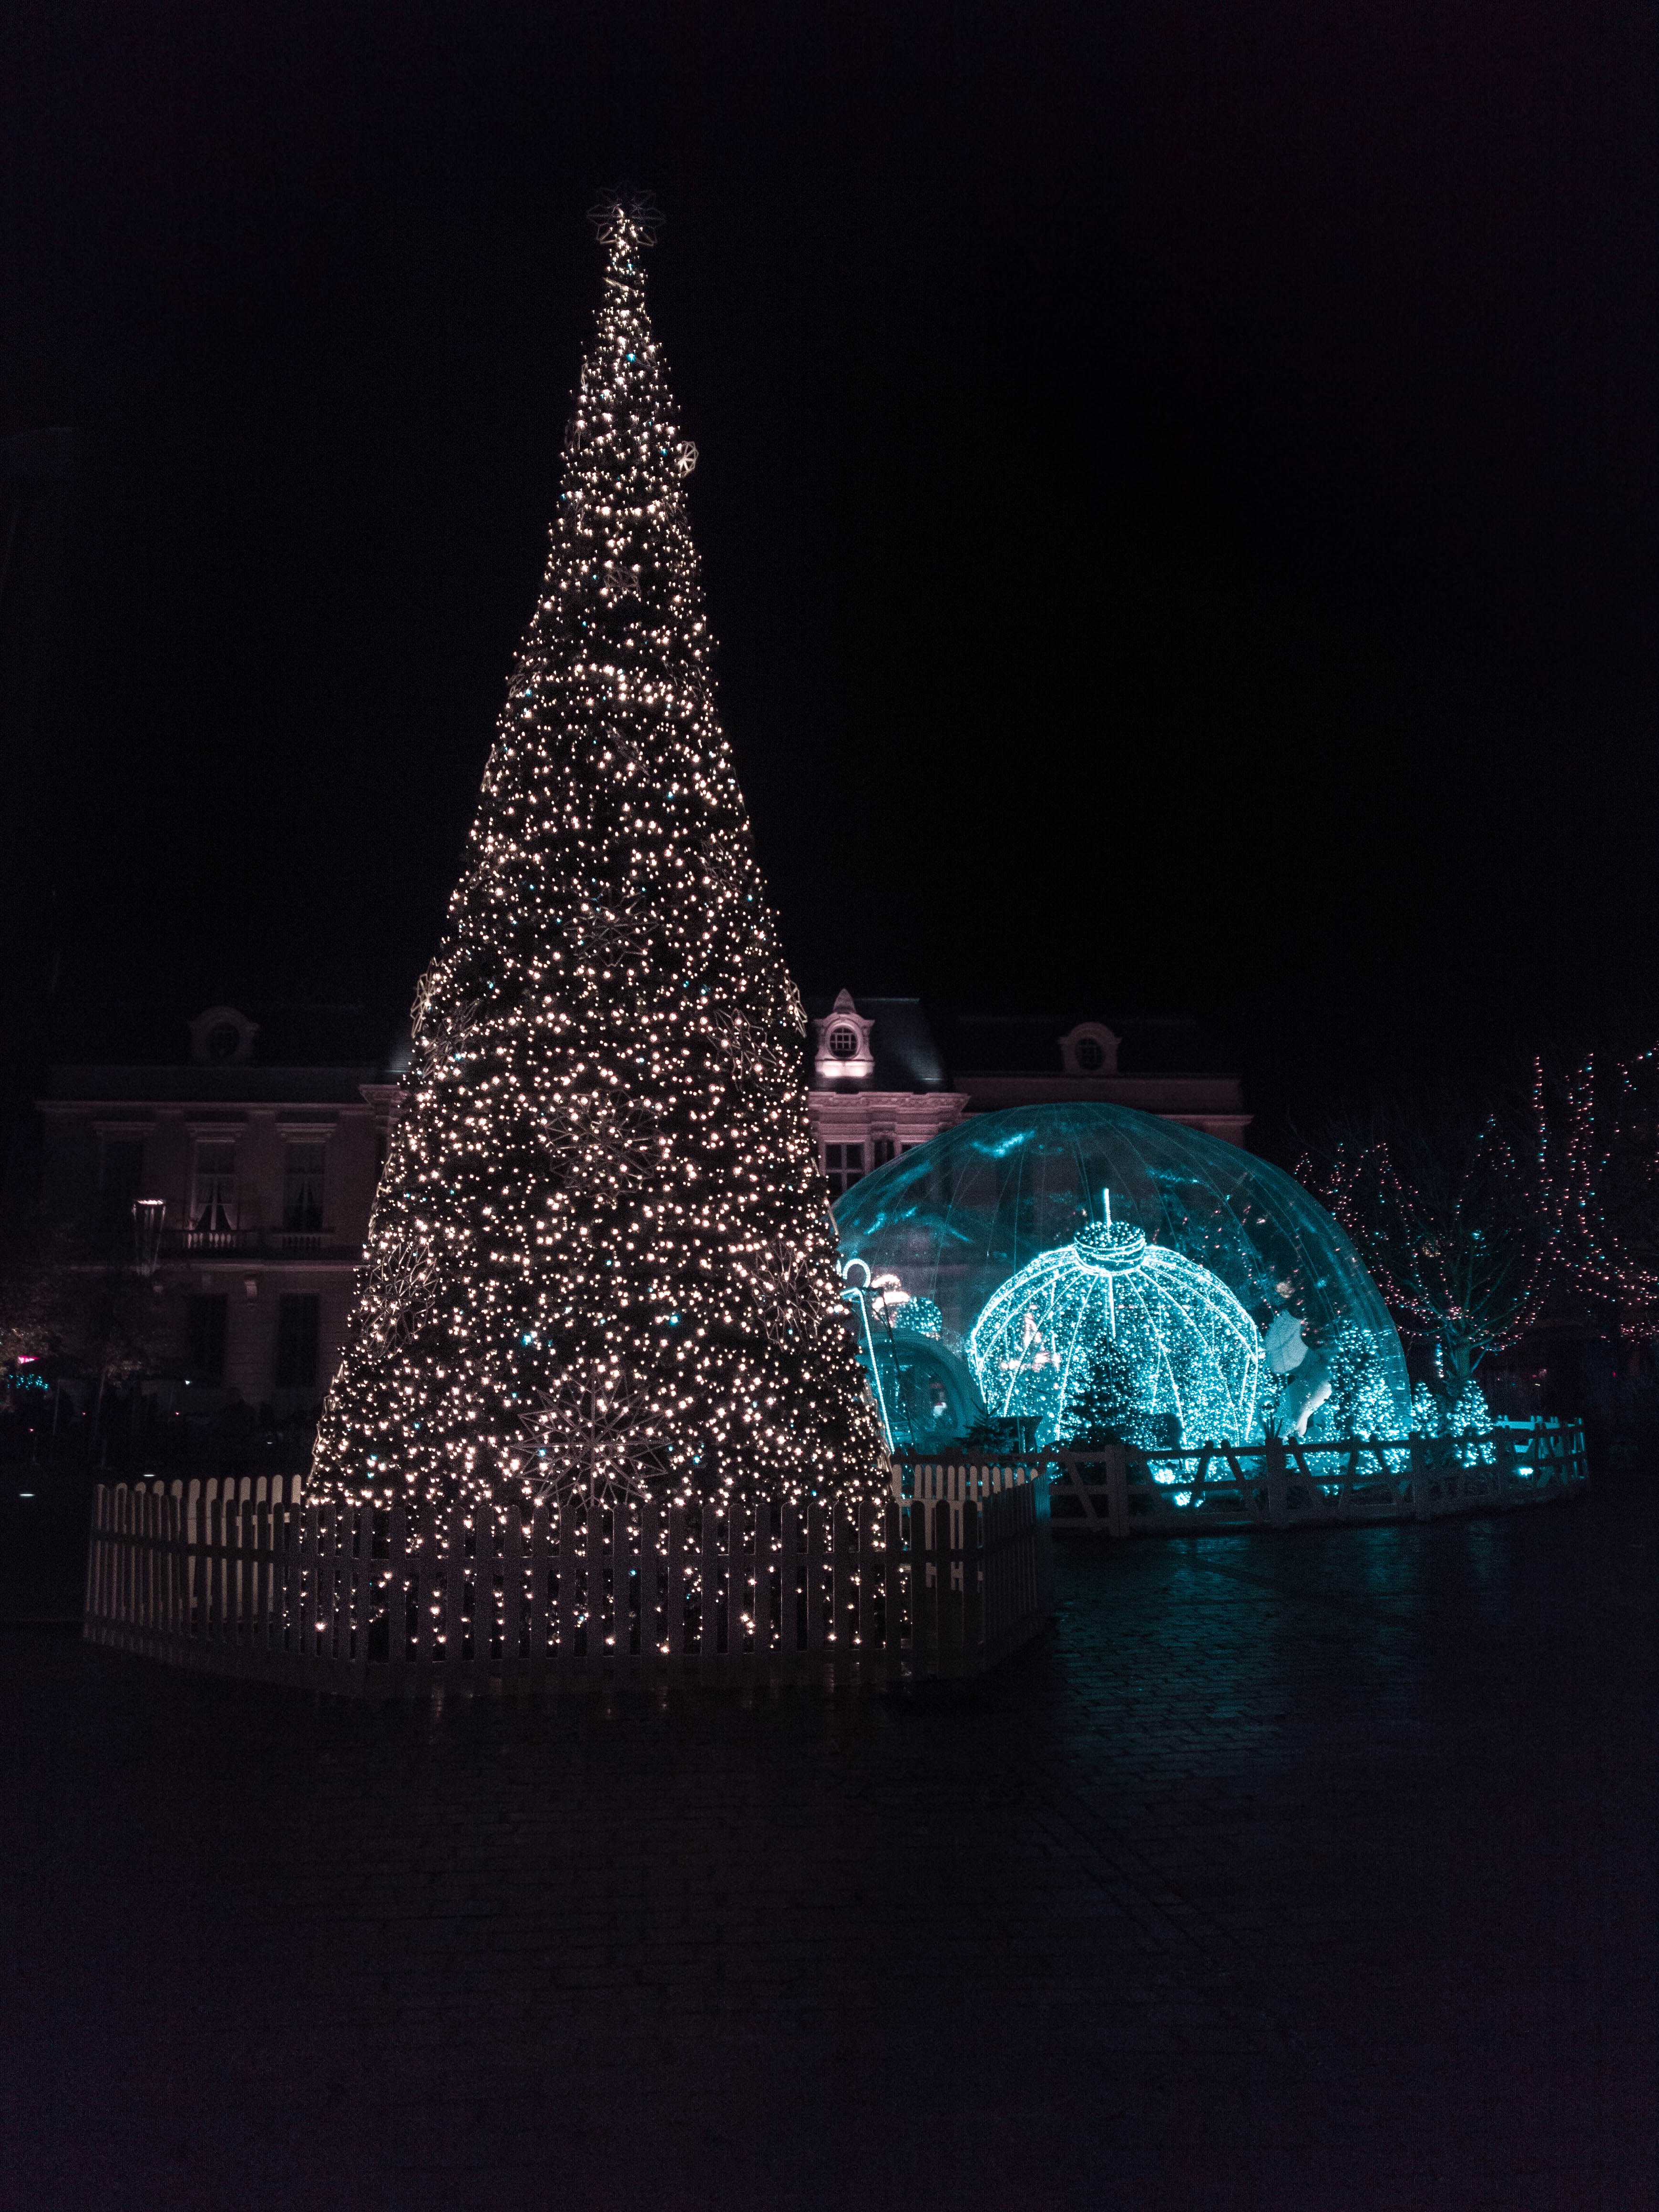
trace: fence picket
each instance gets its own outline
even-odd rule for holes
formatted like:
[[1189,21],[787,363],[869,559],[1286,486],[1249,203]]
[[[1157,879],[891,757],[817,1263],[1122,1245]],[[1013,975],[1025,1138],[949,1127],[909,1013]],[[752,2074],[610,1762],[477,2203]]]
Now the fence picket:
[[129,1595],[132,1555],[131,1534],[131,1501],[128,1486],[121,1484],[115,1486],[116,1570],[114,1616],[118,1626],[118,1642],[121,1648],[130,1648],[130,1608]]
[[135,1649],[145,1656],[149,1656],[149,1491],[141,1482],[134,1490],[133,1533],[134,1569],[133,1574]]
[[166,1572],[167,1564],[165,1538],[165,1485],[152,1478],[145,1483],[146,1512],[145,1548],[148,1554],[145,1577],[146,1598],[146,1649],[149,1656],[157,1660],[165,1656]]
[[300,1634],[298,1641],[301,1663],[299,1679],[309,1688],[315,1688],[319,1683],[318,1665],[321,1647],[319,1606],[319,1568],[322,1520],[321,1510],[314,1502],[302,1507],[298,1585],[300,1610]]
[[249,1537],[252,1556],[247,1672],[264,1675],[267,1670],[270,1643],[273,1553],[271,1541],[272,1509],[270,1485],[258,1483],[249,1508]]
[[560,1685],[567,1687],[575,1675],[575,1632],[577,1628],[577,1605],[575,1601],[575,1518],[581,1509],[578,1498],[563,1498],[556,1510],[560,1519]]
[[205,1588],[202,1631],[205,1659],[210,1662],[216,1661],[221,1634],[222,1594],[222,1505],[217,1478],[210,1478],[204,1488],[202,1507],[204,1527]]
[[114,1494],[115,1547],[114,1551],[114,1617],[118,1624],[118,1640],[121,1649],[131,1649],[131,1608],[130,1597],[133,1556],[131,1529],[131,1503],[129,1486],[122,1484],[116,1486]]
[[867,1499],[859,1503],[856,1521],[857,1641],[857,1680],[866,1685],[878,1680],[882,1672],[879,1650],[878,1564],[880,1556],[876,1541],[877,1516],[874,1503]]
[[270,1613],[270,1577],[271,1510],[267,1486],[261,1480],[252,1509],[254,1554],[249,1641],[251,1656],[250,1671],[261,1670],[269,1652]]
[[678,1680],[684,1672],[687,1599],[686,1583],[685,1506],[677,1501],[668,1508],[667,1579],[665,1602],[665,1632],[668,1671],[671,1680]]
[[365,1502],[356,1508],[351,1516],[355,1523],[352,1584],[350,1672],[351,1686],[355,1693],[362,1694],[368,1684],[371,1635],[375,1616],[375,1597],[379,1577],[374,1559],[376,1508]]
[[145,1648],[143,1607],[144,1548],[143,1540],[145,1494],[142,1486],[132,1486],[129,1496],[129,1560],[128,1594],[130,1646],[142,1655]]
[[661,1510],[649,1499],[641,1507],[638,1536],[639,1679],[647,1684],[657,1680],[660,1672],[660,1638],[659,1620],[663,1564],[659,1547],[662,1533]]
[[408,1651],[408,1510],[400,1499],[393,1504],[389,1513],[386,1581],[386,1685],[388,1694],[400,1694],[406,1679]]
[[501,1559],[502,1583],[501,1685],[503,1697],[516,1696],[520,1686],[522,1604],[524,1590],[524,1525],[521,1508],[517,1500],[510,1500],[507,1508]]
[[466,1511],[459,1502],[453,1506],[447,1516],[441,1567],[443,1594],[443,1682],[447,1694],[456,1695],[461,1690],[465,1655],[466,1570]]
[[633,1561],[630,1542],[635,1523],[620,1498],[611,1508],[610,1632],[616,1679],[619,1683],[629,1680],[633,1671],[631,1656],[632,1633],[631,1588]]
[[962,1511],[963,1639],[963,1672],[976,1673],[980,1669],[984,1637],[986,1595],[981,1579],[985,1560],[982,1550],[982,1510],[979,1502],[971,1497],[964,1498]]
[[700,1593],[699,1680],[706,1685],[717,1680],[719,1656],[719,1538],[720,1509],[713,1501],[704,1502],[700,1513]]
[[141,1621],[142,1563],[141,1521],[143,1495],[131,1486],[125,1486],[124,1609],[128,1649],[142,1652],[143,1645]]
[[118,1543],[119,1507],[116,1486],[104,1486],[105,1535],[100,1573],[102,1615],[106,1626],[106,1641],[118,1645],[119,1600],[119,1554]]
[[246,1494],[239,1497],[237,1516],[239,1595],[236,1644],[236,1672],[250,1675],[258,1669],[258,1646],[260,1582],[259,1507],[254,1484],[245,1485]]
[[773,1542],[770,1500],[757,1492],[752,1500],[752,1597],[750,1604],[753,1638],[744,1662],[744,1680],[763,1683],[769,1678],[773,1650],[772,1618]]
[[164,1654],[166,1610],[166,1568],[169,1568],[166,1553],[166,1486],[161,1482],[146,1482],[146,1531],[143,1545],[150,1556],[143,1577],[143,1605],[149,1616],[149,1647],[154,1660]]
[[297,1493],[282,1510],[277,1532],[282,1589],[281,1612],[277,1639],[283,1679],[293,1681],[299,1680],[299,1657],[301,1626],[301,1550],[303,1505]]
[[319,1646],[318,1604],[319,1509],[313,1502],[302,1505],[296,1581],[296,1627],[295,1644],[296,1679],[310,1688],[317,1686],[316,1663]]
[[855,1658],[854,1628],[856,1619],[855,1558],[852,1527],[845,1504],[833,1499],[828,1506],[831,1587],[830,1621],[833,1681],[839,1686],[853,1680]]
[[963,1670],[962,1594],[956,1577],[959,1554],[954,1524],[957,1517],[948,1498],[941,1498],[934,1512],[934,1580],[938,1595],[940,1673],[948,1677],[959,1676]]
[[807,1680],[816,1683],[823,1678],[823,1663],[827,1650],[823,1599],[826,1543],[826,1508],[822,1501],[813,1499],[808,1506],[806,1520],[806,1621]]
[[226,1479],[221,1482],[218,1498],[216,1578],[218,1588],[217,1620],[218,1662],[223,1671],[234,1671],[238,1635],[238,1505],[234,1480]]
[[83,1619],[89,1640],[102,1641],[103,1611],[98,1582],[101,1552],[104,1506],[106,1486],[100,1484],[94,1486],[83,1599]]
[[233,1495],[227,1508],[227,1663],[232,1673],[241,1673],[249,1632],[246,1610],[250,1592],[248,1504],[239,1492]]
[[549,1584],[550,1572],[549,1515],[546,1502],[538,1502],[532,1510],[530,1527],[530,1600],[528,1619],[528,1686],[532,1695],[540,1695],[545,1689],[549,1639]]
[[109,1488],[108,1517],[109,1536],[106,1580],[106,1618],[111,1626],[111,1643],[119,1649],[121,1639],[121,1595],[123,1568],[122,1528],[123,1524],[122,1486],[115,1484]]
[[588,1504],[581,1542],[581,1596],[588,1619],[588,1687],[597,1687],[611,1673],[611,1659],[616,1648],[611,1639],[611,1610],[606,1595],[604,1557],[604,1507]]
[[882,1560],[884,1611],[884,1632],[881,1674],[889,1684],[900,1680],[902,1663],[903,1573],[902,1507],[899,1500],[888,1498],[881,1505],[884,1544]]
[[778,1613],[778,1669],[781,1680],[792,1686],[800,1678],[799,1623],[800,1562],[799,1554],[800,1530],[799,1506],[790,1498],[781,1506],[777,1556]]
[[439,1583],[438,1518],[436,1510],[429,1506],[417,1513],[412,1534],[410,1553],[416,1616],[415,1690],[417,1697],[423,1699],[430,1695],[435,1679]]
[[341,1595],[346,1578],[344,1545],[347,1508],[331,1503],[319,1512],[319,1535],[318,1614],[319,1644],[317,1679],[319,1686],[329,1690],[336,1686],[340,1654]]
[[179,1594],[178,1587],[181,1560],[177,1527],[179,1486],[176,1481],[159,1492],[158,1541],[161,1553],[160,1569],[161,1616],[159,1626],[159,1656],[172,1661],[177,1658]]
[[306,1577],[307,1606],[307,1682],[313,1689],[328,1686],[328,1663],[332,1655],[332,1514],[325,1504],[307,1509],[308,1561]]
[[335,1663],[339,1686],[356,1689],[358,1638],[362,1624],[358,1605],[363,1565],[363,1546],[372,1527],[372,1517],[366,1525],[362,1505],[348,1505],[336,1509],[337,1560],[335,1587]]
[[476,1505],[471,1516],[473,1543],[471,1579],[471,1601],[469,1617],[469,1647],[464,1667],[464,1686],[480,1694],[487,1694],[491,1684],[496,1623],[496,1554],[498,1524],[493,1506],[487,1503]]

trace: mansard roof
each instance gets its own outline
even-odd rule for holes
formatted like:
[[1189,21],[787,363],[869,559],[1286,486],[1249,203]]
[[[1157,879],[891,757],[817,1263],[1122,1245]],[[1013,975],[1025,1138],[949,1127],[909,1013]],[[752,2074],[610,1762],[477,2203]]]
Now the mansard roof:
[[[42,1096],[53,1099],[246,1100],[358,1100],[358,1085],[381,1079],[397,1049],[397,1025],[386,1012],[359,1005],[250,1000],[235,1006],[222,1000],[204,1009],[175,1002],[129,1000],[65,1007],[57,1018],[53,1059]],[[219,1027],[239,1029],[237,1050],[211,1057],[211,1033]]]
[[1224,1074],[1234,1072],[1224,1039],[1196,1017],[1127,1015],[1106,1007],[1085,1006],[1045,1015],[938,1008],[932,1011],[933,1026],[953,1077],[973,1073],[1058,1074],[1061,1068],[1060,1042],[1080,1026],[1103,1026],[1120,1040],[1116,1071],[1121,1073]]
[[[870,1040],[875,1070],[857,1084],[858,1089],[890,1092],[937,1091],[949,1088],[949,1077],[921,999],[852,993],[853,1007],[860,1017],[872,1023]],[[838,1010],[837,1001],[827,995],[811,995],[803,1000],[814,1024]],[[816,1089],[823,1087],[813,1067],[816,1027],[809,1031],[806,1051],[809,1080]]]

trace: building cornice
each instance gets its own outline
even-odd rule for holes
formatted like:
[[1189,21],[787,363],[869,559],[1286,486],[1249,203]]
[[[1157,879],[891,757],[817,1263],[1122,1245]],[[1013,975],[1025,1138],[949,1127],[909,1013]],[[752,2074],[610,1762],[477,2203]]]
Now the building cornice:
[[997,1107],[1079,1101],[1118,1103],[1150,1112],[1224,1115],[1241,1113],[1243,1101],[1238,1077],[1224,1074],[1200,1075],[1168,1074],[1079,1076],[963,1071],[956,1079],[977,1109],[987,1109]]
[[[36,1109],[45,1115],[95,1114],[104,1121],[115,1121],[124,1117],[152,1127],[159,1118],[255,1113],[274,1115],[283,1123],[306,1115],[331,1117],[330,1127],[342,1116],[361,1118],[373,1109],[371,1103],[345,1098],[293,1097],[213,1098],[186,1096],[167,1097],[137,1090],[130,1093],[88,1097],[54,1096],[34,1100]],[[360,1085],[362,1091],[375,1086]]]

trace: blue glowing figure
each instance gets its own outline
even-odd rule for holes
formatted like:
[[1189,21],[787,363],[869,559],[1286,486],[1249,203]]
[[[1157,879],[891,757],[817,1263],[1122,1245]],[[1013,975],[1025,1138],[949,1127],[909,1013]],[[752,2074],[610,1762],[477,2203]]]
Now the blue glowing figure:
[[1109,1434],[1145,1447],[1245,1443],[1255,1431],[1262,1370],[1261,1334],[1239,1301],[1209,1268],[1169,1249],[1150,1244],[1139,1227],[1109,1218],[1086,1227],[1070,1243],[1030,1262],[1001,1286],[976,1318],[967,1339],[966,1353],[987,1405],[995,1417],[1036,1416],[1038,1443],[1064,1443],[1079,1436]]

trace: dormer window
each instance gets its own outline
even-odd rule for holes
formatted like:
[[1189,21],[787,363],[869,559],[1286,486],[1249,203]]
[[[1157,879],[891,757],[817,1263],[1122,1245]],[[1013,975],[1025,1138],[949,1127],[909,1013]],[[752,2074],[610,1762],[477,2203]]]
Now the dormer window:
[[197,1064],[227,1066],[249,1062],[258,1026],[234,1007],[222,1005],[210,1007],[189,1024],[192,1059]]
[[1063,1066],[1066,1074],[1086,1078],[1116,1074],[1120,1039],[1110,1029],[1098,1022],[1080,1023],[1059,1041]]
[[842,990],[838,995],[829,1016],[816,1021],[817,1040],[814,1061],[815,1078],[820,1084],[867,1083],[875,1072],[870,1039],[875,1018],[860,1016],[848,992]]

